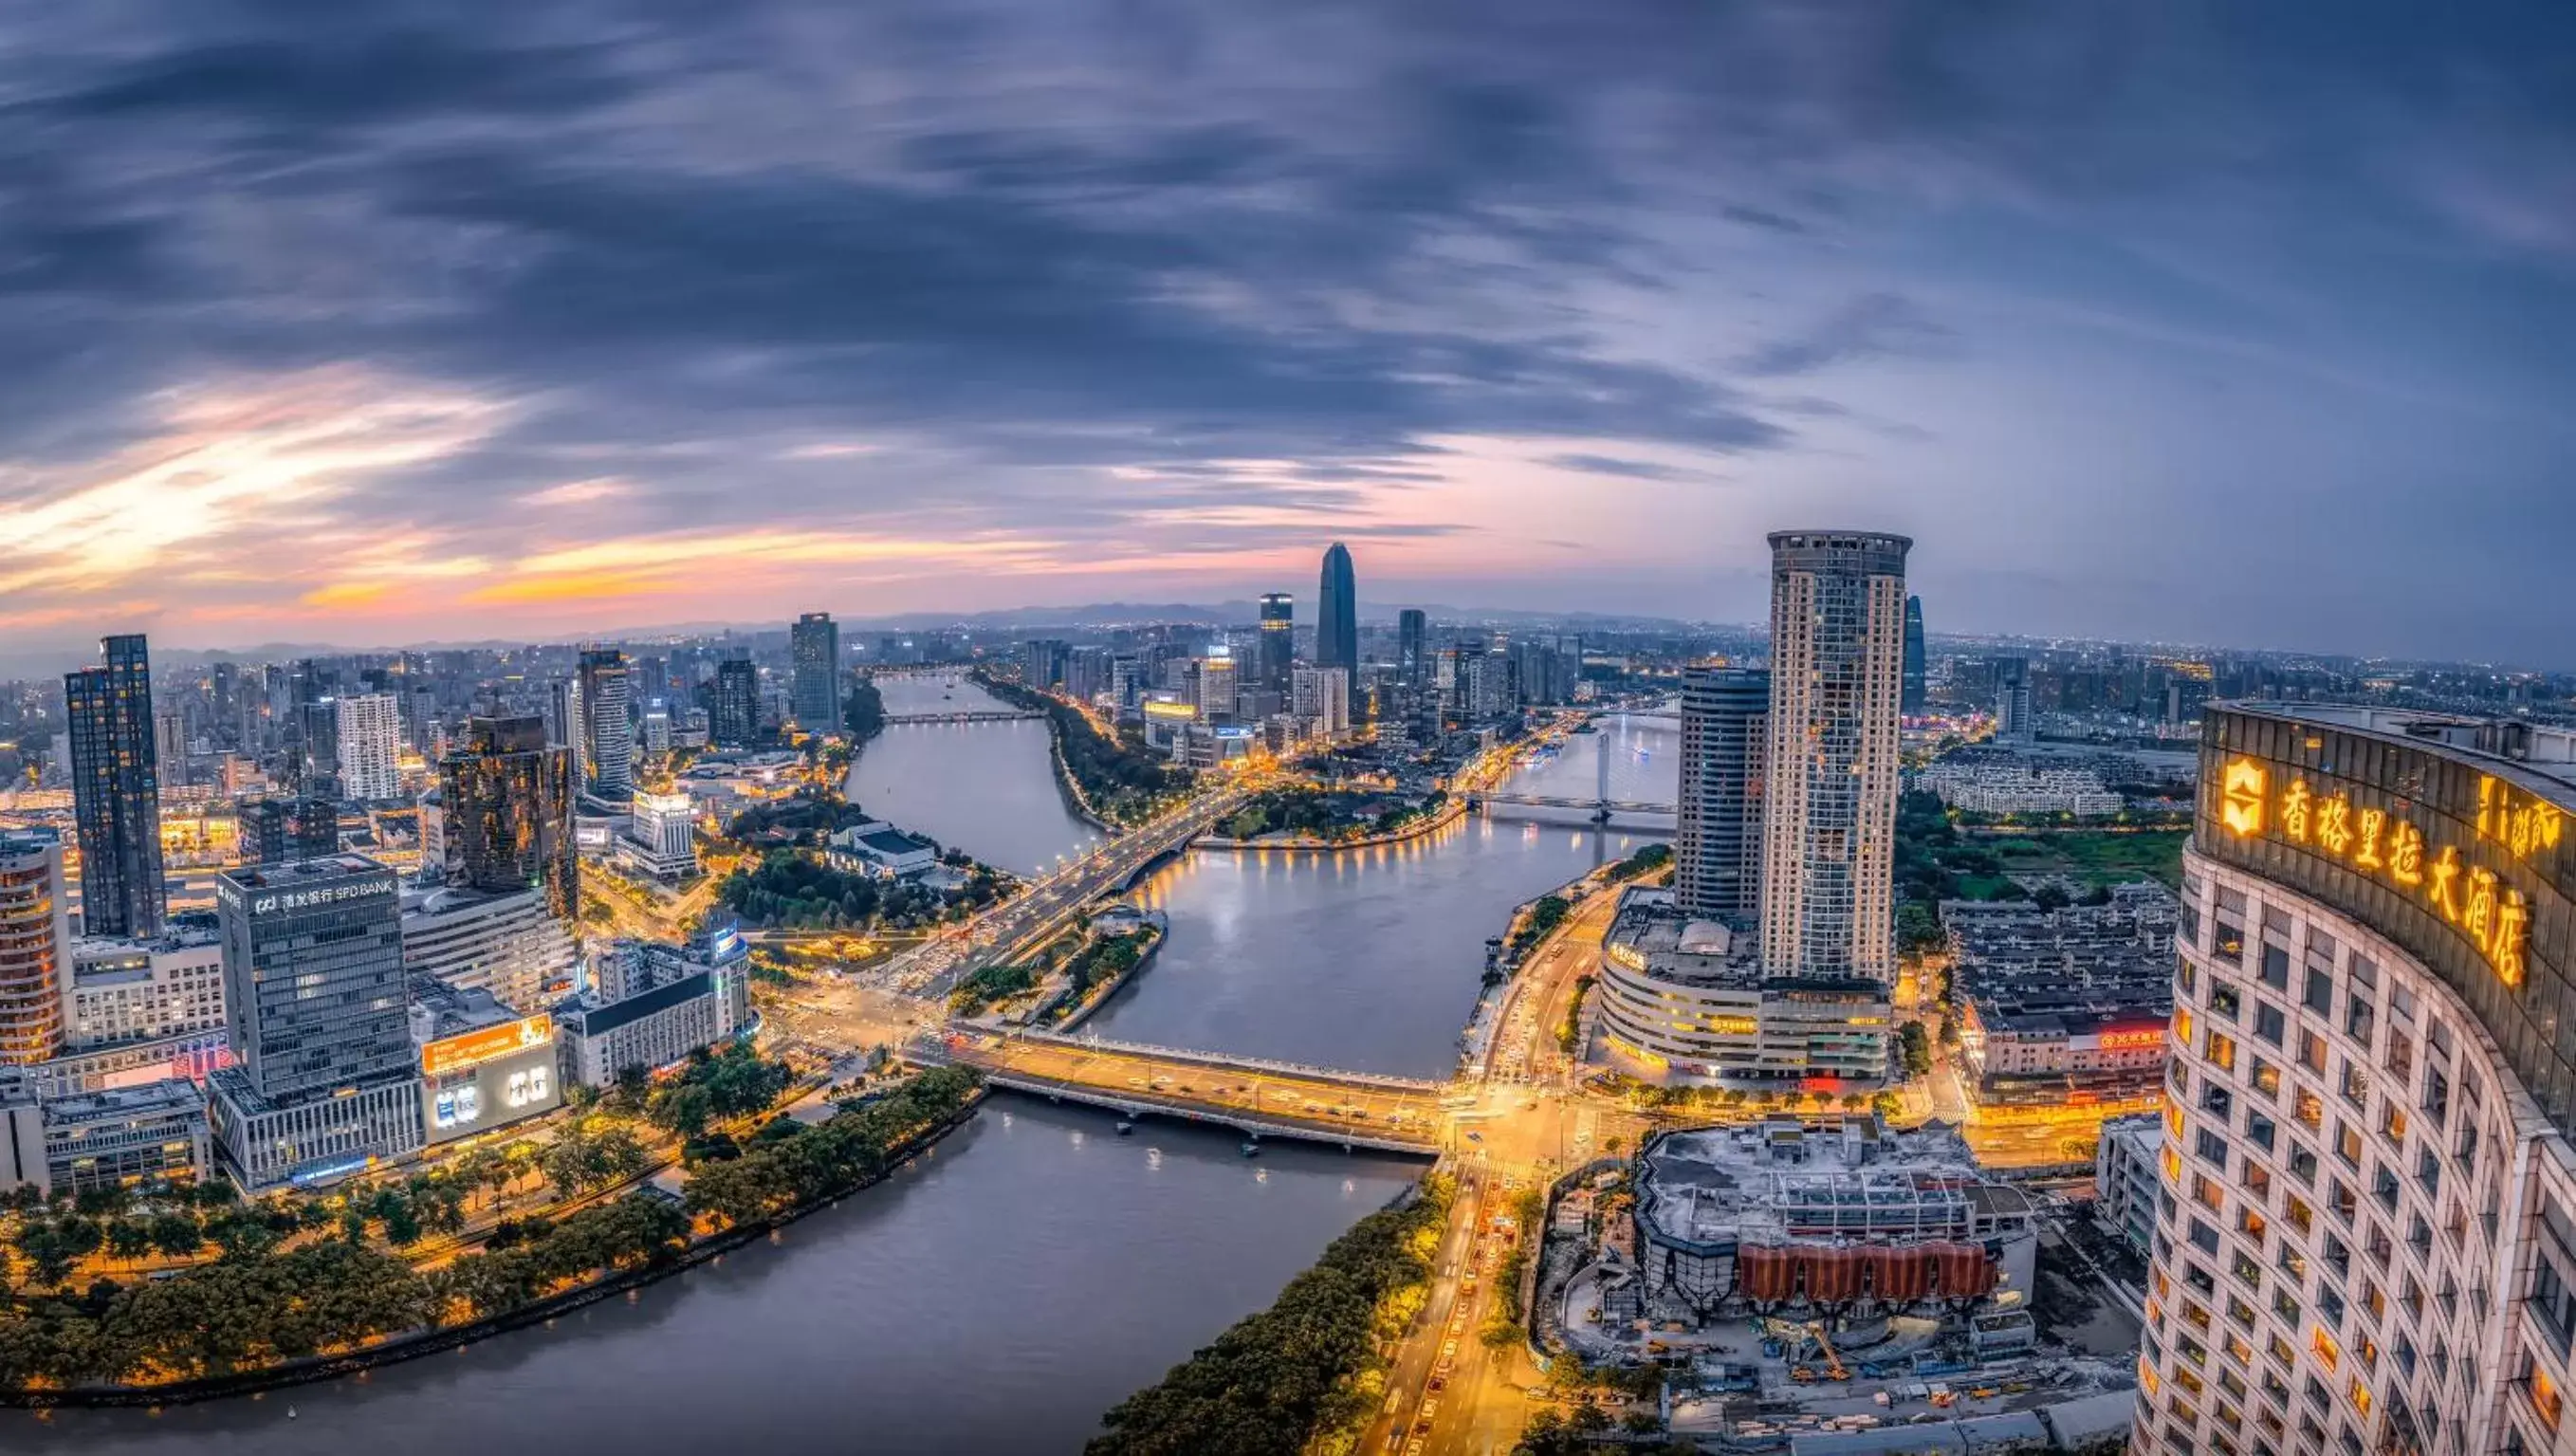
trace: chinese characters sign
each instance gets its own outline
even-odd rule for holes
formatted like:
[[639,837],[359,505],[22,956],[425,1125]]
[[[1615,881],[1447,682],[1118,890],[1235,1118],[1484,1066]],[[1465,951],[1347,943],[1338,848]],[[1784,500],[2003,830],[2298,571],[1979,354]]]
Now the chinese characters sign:
[[[2423,898],[2427,908],[2473,943],[2505,985],[2518,987],[2525,974],[2532,908],[2521,892],[2501,883],[2494,869],[2467,861],[2457,843],[2432,844],[2421,825],[2384,808],[2355,804],[2345,792],[2323,793],[2300,775],[2283,776],[2264,761],[2239,756],[2224,766],[2219,798],[2220,824],[2237,839],[2267,835],[2308,849]],[[2558,844],[2566,815],[2556,806],[2518,792],[2494,777],[2481,777],[2477,839],[2518,861]]]

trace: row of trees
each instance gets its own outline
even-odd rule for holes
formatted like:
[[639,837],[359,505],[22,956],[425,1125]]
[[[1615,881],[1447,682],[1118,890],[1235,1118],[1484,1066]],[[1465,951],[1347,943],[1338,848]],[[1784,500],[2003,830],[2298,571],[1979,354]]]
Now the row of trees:
[[1086,713],[1051,696],[1014,683],[979,675],[978,682],[995,695],[1019,708],[1041,710],[1047,715],[1065,766],[1094,814],[1113,823],[1136,823],[1150,817],[1163,798],[1188,788],[1192,775],[1139,743],[1103,734]]
[[1086,1445],[1086,1456],[1297,1456],[1321,1436],[1349,1431],[1374,1410],[1383,1381],[1384,1351],[1423,1300],[1453,1191],[1445,1180],[1434,1178],[1412,1206],[1373,1213],[1332,1244],[1315,1265],[1290,1282],[1270,1308],[1241,1320],[1153,1385],[1129,1397],[1104,1415],[1105,1432]]
[[702,1162],[693,1168],[686,1192],[689,1210],[730,1225],[756,1223],[812,1202],[845,1194],[880,1176],[913,1139],[961,1111],[973,1097],[981,1076],[969,1068],[939,1068],[922,1073],[894,1092],[873,1101],[845,1103],[831,1119],[805,1127],[784,1121],[765,1131],[735,1159]]
[[644,1115],[656,1126],[688,1138],[700,1135],[710,1124],[750,1115],[770,1107],[794,1080],[794,1071],[783,1062],[763,1058],[749,1043],[734,1042],[717,1051],[697,1050],[677,1074],[654,1087],[642,1098]]
[[871,678],[862,676],[854,682],[843,703],[843,722],[853,742],[863,745],[883,730],[886,715],[881,692]]
[[465,1255],[436,1271],[422,1272],[398,1257],[340,1236],[284,1251],[247,1249],[165,1279],[124,1286],[100,1279],[85,1294],[23,1301],[0,1319],[0,1386],[37,1389],[103,1383],[154,1383],[235,1373],[311,1356],[344,1353],[377,1339],[498,1314],[610,1271],[678,1257],[688,1233],[687,1218],[663,1199],[634,1195],[551,1224],[534,1224],[513,1247]]

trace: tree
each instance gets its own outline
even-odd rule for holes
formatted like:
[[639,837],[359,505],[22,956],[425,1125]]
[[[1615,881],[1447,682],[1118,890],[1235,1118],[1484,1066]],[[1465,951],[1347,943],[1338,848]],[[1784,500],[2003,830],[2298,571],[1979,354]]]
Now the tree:
[[1929,1039],[1920,1020],[1909,1020],[1900,1028],[1899,1037],[1900,1061],[1907,1075],[1918,1078],[1929,1074],[1934,1063]]
[[2066,908],[2071,902],[2071,898],[2061,884],[2053,879],[2042,884],[2031,895],[2032,903],[2039,909],[2052,912]]

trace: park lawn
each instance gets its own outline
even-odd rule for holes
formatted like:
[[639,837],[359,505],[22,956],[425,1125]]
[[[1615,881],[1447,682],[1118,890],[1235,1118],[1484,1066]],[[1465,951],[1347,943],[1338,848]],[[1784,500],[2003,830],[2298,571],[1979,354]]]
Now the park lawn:
[[2089,886],[2107,885],[2152,878],[2171,888],[2179,888],[2181,851],[2188,834],[2181,830],[2068,830],[2040,833],[2021,831],[1995,837],[1989,845],[2011,873],[2018,875],[2059,873]]

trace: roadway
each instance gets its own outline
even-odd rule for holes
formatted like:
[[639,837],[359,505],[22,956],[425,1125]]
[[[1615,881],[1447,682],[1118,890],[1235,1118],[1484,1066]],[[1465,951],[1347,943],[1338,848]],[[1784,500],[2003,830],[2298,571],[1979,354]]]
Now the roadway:
[[1343,1080],[1322,1069],[1309,1073],[1192,1057],[1174,1057],[1080,1042],[1005,1036],[952,1025],[940,1035],[937,1055],[1042,1093],[1059,1090],[1077,1098],[1234,1126],[1263,1125],[1327,1141],[1359,1137],[1435,1150],[1443,1143],[1443,1088],[1408,1089]]

